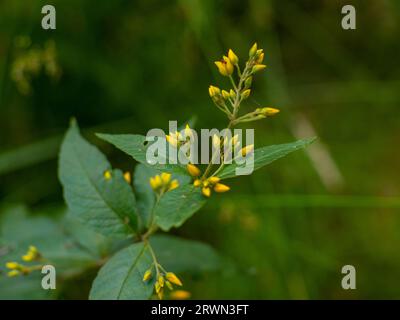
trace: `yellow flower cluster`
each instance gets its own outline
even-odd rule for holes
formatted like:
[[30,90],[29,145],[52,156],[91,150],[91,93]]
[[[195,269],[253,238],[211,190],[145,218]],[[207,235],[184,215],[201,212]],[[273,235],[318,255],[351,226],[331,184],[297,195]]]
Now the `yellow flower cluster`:
[[[20,275],[26,275],[32,272],[32,271],[40,269],[42,267],[41,265],[33,266],[26,266],[17,262],[12,261],[6,263],[6,268],[10,270],[7,274],[10,277],[14,277]],[[26,262],[39,261],[42,259],[42,256],[35,246],[29,246],[28,250],[25,255],[22,256],[21,259]]]
[[[174,289],[173,285],[181,286],[183,285],[181,281],[175,274],[171,272],[166,272],[162,267],[162,271],[157,268],[156,267],[157,277],[154,286],[155,291],[157,295],[160,300],[163,298],[164,294],[164,288],[166,287],[170,290],[172,291]],[[151,268],[147,270],[144,274],[143,279],[144,282],[149,281],[152,277],[153,276],[152,271],[152,266]],[[160,264],[159,267],[161,267]]]
[[177,179],[172,180],[171,178],[171,174],[169,173],[164,172],[159,175],[150,178],[150,185],[154,191],[161,193],[162,193],[173,190],[179,187],[179,183]]
[[216,176],[212,176],[207,178],[196,178],[199,177],[201,173],[201,172],[199,168],[192,164],[188,164],[187,166],[187,170],[191,176],[195,178],[193,185],[196,187],[201,187],[202,189],[202,194],[207,197],[210,197],[212,189],[217,193],[221,193],[226,192],[230,190],[230,187],[224,184],[220,183],[220,178]]

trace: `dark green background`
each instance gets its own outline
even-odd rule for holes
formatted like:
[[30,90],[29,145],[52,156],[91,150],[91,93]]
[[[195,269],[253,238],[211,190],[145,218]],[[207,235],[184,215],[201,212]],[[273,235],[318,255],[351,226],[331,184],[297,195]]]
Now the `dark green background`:
[[[99,1],[95,0],[42,1],[2,0],[0,5],[0,188],[1,206],[24,202],[37,213],[62,206],[62,191],[57,178],[57,155],[60,141],[71,117],[75,116],[88,139],[100,146],[115,166],[131,171],[135,164],[125,155],[95,138],[94,132],[145,134],[152,127],[166,128],[169,120],[184,121],[196,114],[199,128],[224,127],[226,119],[210,102],[207,90],[210,83],[227,88],[228,82],[217,73],[213,62],[231,47],[243,60],[254,40],[265,50],[267,70],[256,76],[253,97],[247,104],[247,111],[259,106],[273,106],[281,109],[280,115],[254,124],[257,146],[289,142],[296,139],[293,132],[299,124],[299,115],[308,119],[319,138],[319,145],[309,150],[320,151],[321,143],[343,176],[342,183],[334,185],[323,183],[315,165],[303,151],[279,161],[249,177],[231,180],[232,192],[215,197],[176,233],[211,244],[235,266],[218,273],[186,280],[186,289],[192,292],[194,298],[312,299],[323,298],[399,298],[400,260],[400,201],[399,195],[400,83],[400,4],[397,0],[340,1],[327,0],[277,1],[269,0],[233,1],[186,0]],[[32,79],[32,94],[22,95],[10,76],[12,63],[19,56],[14,43],[21,36],[29,36],[33,46],[42,47],[48,39],[55,40],[62,77],[54,82],[42,73]],[[57,30],[48,32],[41,28],[41,6],[52,3],[57,8]],[[341,6],[352,3],[357,9],[357,30],[344,31],[341,27]],[[341,266],[353,264],[357,270],[357,290],[347,292],[341,288]],[[85,297],[81,289],[71,285],[64,297]],[[329,175],[321,158],[323,173]]]

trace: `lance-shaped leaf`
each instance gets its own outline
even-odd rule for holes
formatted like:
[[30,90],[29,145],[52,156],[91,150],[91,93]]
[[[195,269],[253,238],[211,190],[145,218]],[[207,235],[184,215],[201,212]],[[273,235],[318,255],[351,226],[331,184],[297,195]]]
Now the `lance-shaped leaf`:
[[[142,226],[148,227],[149,225],[151,216],[153,212],[156,201],[155,192],[151,187],[149,182],[150,178],[160,174],[162,172],[151,167],[149,167],[142,164],[136,165],[134,176],[134,187],[136,195],[138,212],[140,216],[142,222]],[[189,183],[191,179],[190,177],[181,175],[173,174],[171,179],[177,179],[179,182],[179,188]]]
[[89,298],[93,300],[126,300],[147,299],[151,296],[153,291],[154,278],[144,283],[143,276],[146,270],[149,269],[153,261],[148,246],[142,242],[131,245],[120,251],[114,256],[102,267],[93,283]]
[[162,230],[167,231],[171,228],[180,226],[206,203],[207,199],[201,194],[201,189],[199,189],[190,184],[181,186],[174,190],[170,191],[163,195],[156,205],[154,211],[155,219],[156,223]]
[[[122,172],[118,170],[111,171],[111,166],[103,154],[95,147],[82,138],[75,122],[73,122],[65,137],[61,147],[59,162],[59,174],[60,180],[63,186],[64,197],[71,213],[76,217],[97,231],[107,236],[119,237],[136,232],[137,224],[137,218],[135,210],[135,198],[131,186],[124,180]],[[106,179],[103,172],[110,170],[111,177]]]
[[164,235],[155,235],[150,238],[150,242],[161,265],[168,270],[175,272],[202,272],[218,270],[222,264],[221,258],[213,248],[207,244],[196,241],[163,234]]
[[137,161],[141,163],[159,170],[166,171],[173,173],[177,173],[182,175],[186,175],[188,174],[184,165],[178,163],[174,164],[170,163],[168,153],[169,145],[162,136],[157,139],[164,139],[165,145],[166,146],[165,150],[158,150],[156,157],[158,161],[157,163],[153,163],[149,162],[146,156],[148,148],[155,142],[150,142],[146,141],[146,137],[142,135],[124,134],[119,134],[115,135],[111,134],[106,134],[98,133],[97,136],[102,139],[110,143],[119,149],[132,157]]
[[[291,143],[276,145],[267,146],[259,148],[254,151],[254,171],[264,166],[297,150],[304,148],[314,142],[316,138],[305,139],[296,141]],[[245,163],[237,164],[234,159],[232,164],[226,165],[222,171],[217,176],[224,179],[235,177],[237,176],[236,169],[245,167]]]

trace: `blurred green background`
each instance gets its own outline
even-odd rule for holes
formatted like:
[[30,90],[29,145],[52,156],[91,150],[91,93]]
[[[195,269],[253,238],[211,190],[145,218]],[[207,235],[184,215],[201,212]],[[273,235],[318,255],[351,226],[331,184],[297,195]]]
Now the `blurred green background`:
[[[396,0],[343,1],[339,0],[260,0],[238,1],[182,0],[97,1],[93,0],[42,1],[2,0],[0,4],[0,206],[5,209],[14,204],[24,204],[36,213],[54,214],[63,208],[62,190],[57,178],[57,156],[60,142],[72,116],[76,117],[86,137],[105,152],[114,166],[131,171],[135,164],[128,156],[95,138],[94,132],[145,134],[151,127],[167,128],[169,119],[183,122],[196,114],[198,128],[224,127],[226,120],[210,101],[207,89],[210,84],[228,88],[228,82],[218,75],[213,62],[231,47],[244,60],[254,40],[265,50],[268,69],[255,78],[253,98],[248,101],[248,111],[260,106],[274,106],[282,110],[278,116],[255,123],[256,146],[289,142],[302,137],[317,135],[320,141],[306,152],[298,152],[267,167],[248,177],[232,180],[232,191],[214,199],[174,234],[209,243],[224,256],[231,266],[220,272],[185,278],[185,289],[192,291],[192,298],[273,299],[315,299],[400,298],[399,280],[400,276],[400,166],[398,144],[400,137],[400,66],[398,59],[400,52],[400,3]],[[341,29],[341,7],[352,3],[357,9],[357,31]],[[57,9],[57,30],[41,29],[41,6],[52,3]],[[64,288],[60,298],[87,298],[88,285],[79,279]],[[343,290],[341,268],[348,263],[357,268],[357,290]]]

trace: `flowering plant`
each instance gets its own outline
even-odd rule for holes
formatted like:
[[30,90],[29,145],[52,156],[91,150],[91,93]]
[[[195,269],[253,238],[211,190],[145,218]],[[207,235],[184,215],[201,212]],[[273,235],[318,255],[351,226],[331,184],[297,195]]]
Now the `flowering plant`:
[[[205,204],[213,193],[223,193],[231,190],[224,180],[237,176],[236,171],[244,163],[224,161],[228,149],[234,151],[234,157],[252,158],[255,170],[311,143],[313,139],[300,140],[292,143],[255,148],[253,143],[242,147],[239,136],[212,136],[212,147],[218,150],[204,170],[191,160],[186,164],[149,164],[146,155],[151,146],[143,135],[120,135],[100,134],[96,135],[123,151],[139,162],[133,175],[113,168],[102,153],[81,137],[77,123],[73,120],[61,146],[59,161],[59,176],[70,215],[107,239],[112,239],[112,248],[96,263],[102,267],[94,280],[90,294],[90,299],[146,299],[156,296],[161,300],[168,291],[168,298],[184,298],[188,296],[188,291],[178,290],[183,284],[178,273],[200,267],[207,260],[209,269],[218,265],[218,258],[214,251],[206,245],[163,234],[156,234],[160,230],[167,232],[180,226]],[[232,50],[215,64],[222,76],[229,78],[232,88],[223,90],[211,84],[209,94],[216,107],[228,117],[227,129],[231,129],[240,124],[259,120],[276,115],[280,110],[270,107],[258,108],[248,113],[240,114],[242,104],[250,95],[254,75],[267,67],[263,63],[265,53],[254,44],[249,51],[249,57],[242,69],[238,57]],[[171,132],[163,138],[172,149],[183,150],[194,132],[187,124],[181,131]],[[40,247],[31,246],[27,254],[21,258],[25,261],[52,261]],[[7,264],[11,278],[35,271],[37,267],[29,267],[10,260]],[[190,253],[190,262],[185,254]]]

